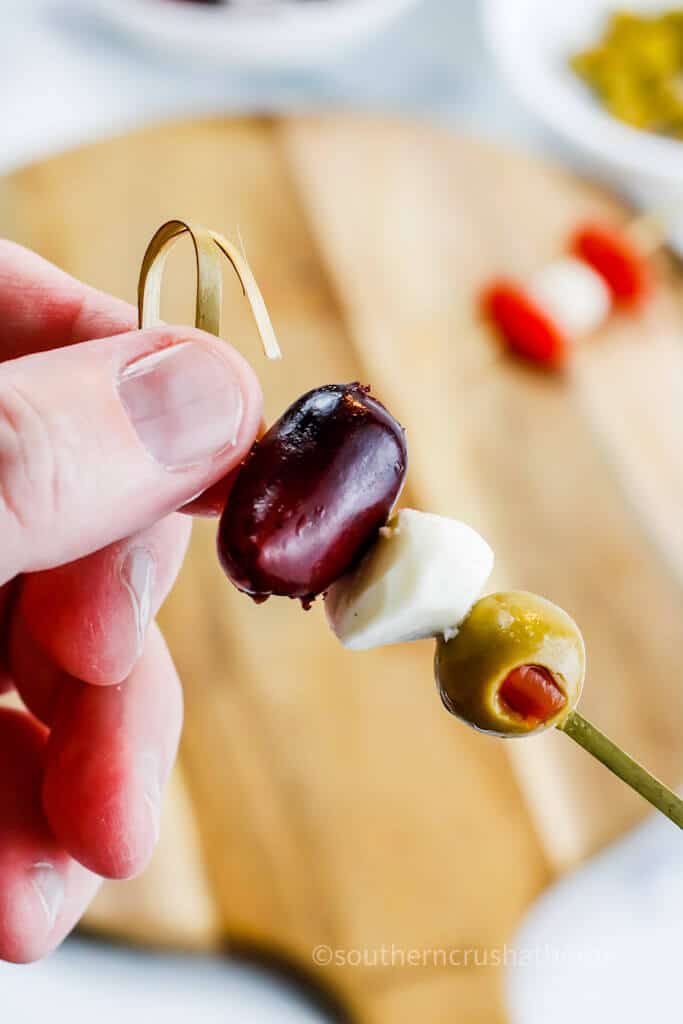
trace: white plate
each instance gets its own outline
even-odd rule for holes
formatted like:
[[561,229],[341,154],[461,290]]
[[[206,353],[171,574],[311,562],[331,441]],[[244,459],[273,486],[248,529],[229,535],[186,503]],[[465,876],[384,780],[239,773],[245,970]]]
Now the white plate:
[[231,64],[289,67],[319,65],[342,54],[413,4],[415,0],[272,0],[240,0],[240,4],[208,5],[172,0],[84,0],[89,12],[95,10],[129,34],[158,48]]
[[40,963],[26,967],[0,963],[0,990],[2,994],[2,1020],[18,1024],[42,1021],[76,1024],[193,1024],[323,1024],[328,1017],[310,1007],[298,993],[258,967],[205,955],[160,954],[137,948],[116,948],[106,944],[71,939],[54,954]]
[[651,815],[645,824],[598,855],[577,871],[553,886],[534,906],[511,943],[507,957],[507,998],[510,1024],[600,1024],[607,1021],[622,1024],[680,1021],[680,958],[683,912],[683,859],[681,855],[681,834],[662,815]]
[[[674,241],[683,249],[683,143],[641,132],[619,122],[604,111],[568,66],[569,55],[598,40],[610,12],[624,6],[617,0],[572,0],[571,4],[545,0],[482,0],[483,23],[491,51],[506,80],[531,111],[577,152],[594,170],[601,172],[637,203],[666,214]],[[653,13],[672,8],[675,0],[629,0],[627,6],[630,10]]]

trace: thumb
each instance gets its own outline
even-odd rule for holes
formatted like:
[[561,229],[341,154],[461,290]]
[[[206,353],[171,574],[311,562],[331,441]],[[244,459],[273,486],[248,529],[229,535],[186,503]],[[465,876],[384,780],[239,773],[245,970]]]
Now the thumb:
[[0,367],[0,584],[20,572],[42,570],[75,559],[153,523],[197,495],[236,466],[250,448],[258,430],[261,413],[261,392],[252,370],[232,347],[197,330],[164,328],[126,334],[20,358]]

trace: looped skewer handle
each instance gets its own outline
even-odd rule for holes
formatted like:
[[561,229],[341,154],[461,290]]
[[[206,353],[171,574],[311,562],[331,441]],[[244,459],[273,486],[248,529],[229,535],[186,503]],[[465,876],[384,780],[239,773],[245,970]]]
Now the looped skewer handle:
[[174,219],[160,226],[148,246],[142,263],[138,286],[138,303],[139,325],[142,329],[160,324],[161,290],[166,260],[171,249],[184,234],[189,234],[195,250],[197,276],[196,291],[195,326],[217,336],[221,334],[222,286],[222,260],[227,259],[235,271],[252,311],[266,356],[270,359],[280,359],[281,352],[263,298],[247,261],[242,252],[223,236],[198,224]]

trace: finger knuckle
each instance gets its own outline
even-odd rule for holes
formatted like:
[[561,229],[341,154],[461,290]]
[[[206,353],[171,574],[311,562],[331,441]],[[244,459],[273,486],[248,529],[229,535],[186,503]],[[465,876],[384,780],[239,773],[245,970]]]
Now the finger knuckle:
[[14,522],[21,531],[27,531],[39,524],[52,522],[59,511],[63,467],[57,464],[56,449],[49,424],[39,408],[32,402],[23,388],[18,383],[3,380],[0,384],[0,512],[5,522]]

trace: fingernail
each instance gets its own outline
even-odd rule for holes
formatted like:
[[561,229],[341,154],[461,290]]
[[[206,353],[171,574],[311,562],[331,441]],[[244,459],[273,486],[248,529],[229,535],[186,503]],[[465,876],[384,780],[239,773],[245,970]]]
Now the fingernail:
[[30,870],[31,883],[38,896],[47,918],[49,931],[51,931],[61,910],[64,899],[64,883],[60,874],[50,862],[36,862]]
[[155,841],[159,839],[162,795],[158,757],[152,753],[143,753],[139,755],[136,775],[138,783],[141,787],[145,803],[149,810]]
[[168,469],[179,469],[196,464],[235,444],[243,412],[243,400],[238,380],[228,363],[199,343],[184,342],[144,357],[126,367],[119,380],[119,391],[122,402],[142,443],[156,460]]
[[155,563],[151,553],[144,547],[135,547],[128,552],[121,566],[120,574],[123,585],[130,595],[136,632],[137,652],[138,657],[142,653],[147,628],[151,620],[152,610],[152,599],[155,569]]

